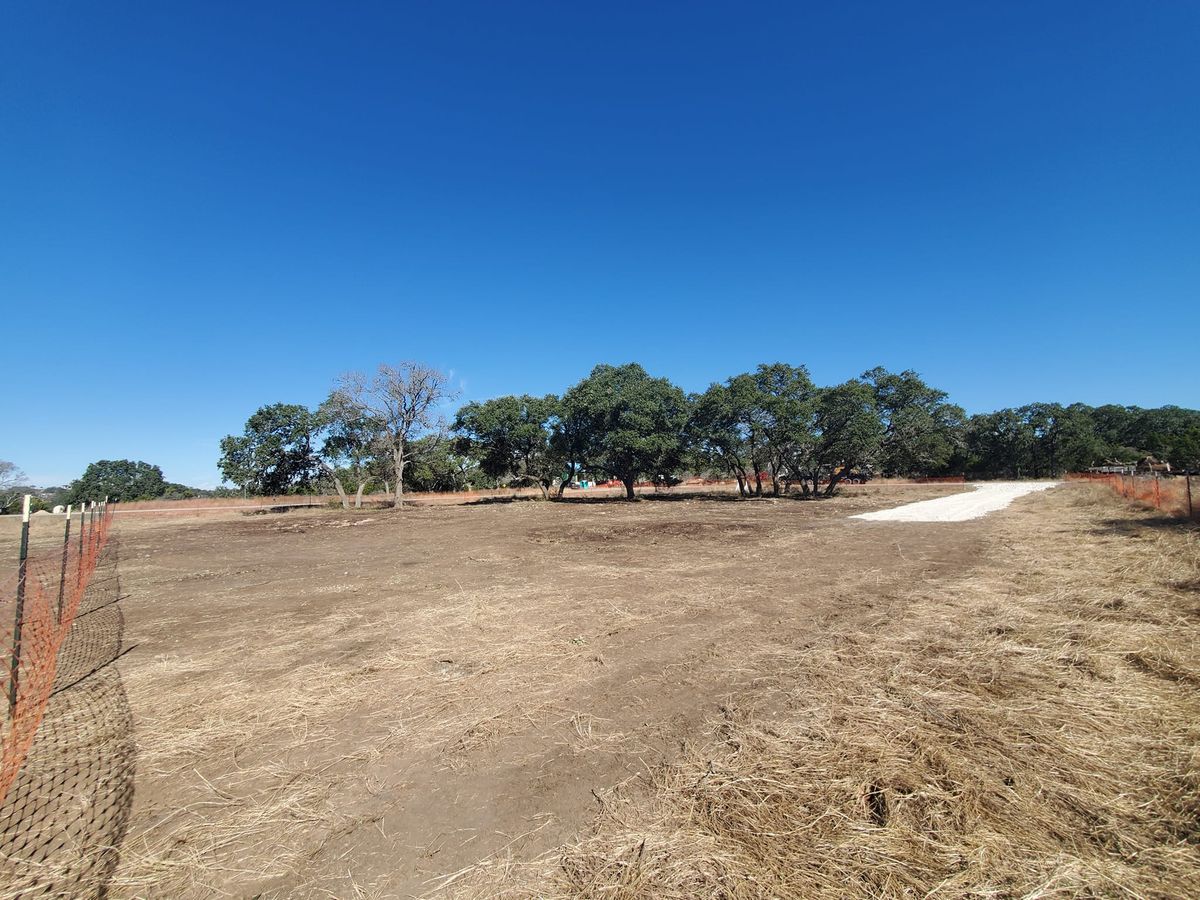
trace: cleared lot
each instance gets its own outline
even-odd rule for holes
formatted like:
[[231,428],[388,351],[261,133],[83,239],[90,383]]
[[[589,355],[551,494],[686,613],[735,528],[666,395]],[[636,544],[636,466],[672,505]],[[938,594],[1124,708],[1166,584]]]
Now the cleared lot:
[[[705,500],[556,504],[526,502],[355,514],[309,513],[172,522],[127,520],[119,527],[127,654],[119,661],[137,744],[136,791],[111,896],[419,896],[441,893],[637,896],[711,896],[732,883],[740,896],[922,892],[953,878],[951,894],[998,882],[1017,894],[1058,878],[1067,894],[1101,873],[1148,894],[1178,892],[1195,854],[1183,799],[1194,794],[1195,647],[1175,625],[1200,616],[1183,571],[1195,562],[1194,534],[1158,525],[1087,488],[1062,488],[969,523],[890,525],[846,518],[913,499],[913,490],[864,491],[829,502]],[[989,882],[988,852],[1005,862]]]

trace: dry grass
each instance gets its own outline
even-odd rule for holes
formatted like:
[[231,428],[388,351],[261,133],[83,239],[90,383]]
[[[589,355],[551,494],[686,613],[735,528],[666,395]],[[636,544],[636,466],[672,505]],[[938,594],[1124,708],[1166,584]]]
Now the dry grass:
[[[138,772],[141,783],[186,784],[193,801],[165,812],[129,834],[112,887],[113,895],[136,897],[241,896],[247,883],[263,886],[263,896],[288,896],[298,875],[329,841],[368,823],[342,805],[356,791],[377,795],[384,786],[372,782],[371,766],[400,744],[407,755],[426,753],[442,768],[453,772],[471,752],[542,717],[559,718],[577,742],[597,749],[613,738],[594,733],[590,715],[573,715],[559,703],[564,693],[603,666],[565,607],[550,603],[539,627],[516,614],[526,603],[510,588],[495,596],[460,590],[440,606],[368,615],[358,611],[334,612],[307,626],[281,625],[269,641],[249,633],[243,645],[213,647],[210,653],[160,658],[125,678],[132,707],[155,711],[137,724]],[[307,649],[365,633],[392,635],[393,645],[384,652],[348,653],[340,666],[324,662],[295,666]],[[606,627],[629,627],[645,618],[613,606]],[[352,754],[344,752],[346,730],[363,734]],[[351,585],[314,586],[311,593],[352,592]],[[347,882],[364,897],[374,895],[350,876]],[[291,887],[274,890],[271,884],[288,878]]]
[[739,709],[729,708],[681,758],[605,795],[595,832],[578,843],[525,864],[501,855],[442,884],[468,896],[648,898],[891,897],[1200,897],[1200,645],[1194,632],[1200,619],[1200,531],[1181,525],[1167,525],[1091,489],[1076,489],[1054,517],[1041,520],[1037,506],[1011,515],[996,536],[1007,548],[998,562],[933,588],[917,587],[869,626],[817,634],[809,645],[748,652],[746,667],[764,673]]
[[[1199,894],[1197,842],[1200,657],[1192,635],[1200,614],[1200,547],[1195,530],[1160,526],[1120,501],[1081,486],[1009,511],[986,537],[999,551],[965,575],[907,579],[897,597],[887,572],[933,551],[898,524],[895,561],[883,525],[866,525],[877,552],[816,580],[829,603],[795,606],[797,620],[770,630],[764,602],[807,597],[797,580],[806,555],[832,547],[847,526],[808,532],[784,518],[763,533],[738,531],[741,572],[726,569],[725,529],[702,542],[703,521],[677,536],[681,506],[649,503],[636,513],[601,507],[567,535],[521,503],[493,520],[532,539],[501,545],[470,537],[453,565],[384,568],[372,583],[337,565],[279,585],[287,566],[204,551],[203,568],[169,565],[150,581],[148,555],[122,563],[146,592],[200,581],[172,598],[203,597],[190,640],[173,651],[169,628],[121,668],[136,719],[138,803],[110,892],[117,897],[300,896],[399,897],[393,870],[452,841],[469,850],[424,883],[419,893],[564,897],[1003,896],[1182,896]],[[635,704],[681,686],[678,709],[712,709],[727,696],[721,716],[676,758],[599,796],[596,831],[574,845],[528,860],[574,831],[555,831],[539,796],[533,820],[489,845],[468,831],[395,842],[404,815],[386,816],[431,783],[448,783],[553,747],[585,768],[599,760],[661,759],[660,749],[698,731],[667,708],[644,713],[662,741],[640,724],[643,712],[602,705],[620,655]],[[315,516],[278,522],[278,533],[315,532],[312,545],[352,531],[404,549],[399,526],[356,528]],[[661,538],[651,577],[608,558],[627,544],[641,552]],[[717,505],[736,525],[768,528],[774,506]],[[271,610],[251,629],[208,627],[249,608]],[[590,770],[606,786],[632,768],[601,764]],[[499,808],[528,782],[500,785]]]

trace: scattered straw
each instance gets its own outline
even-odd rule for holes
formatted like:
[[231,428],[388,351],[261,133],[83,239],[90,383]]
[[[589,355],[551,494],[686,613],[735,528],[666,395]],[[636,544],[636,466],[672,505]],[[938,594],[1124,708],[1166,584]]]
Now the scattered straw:
[[1200,644],[1194,637],[1200,615],[1198,530],[1163,523],[1084,489],[1056,496],[1053,510],[1029,506],[997,526],[996,539],[1006,548],[991,564],[958,580],[916,588],[869,627],[825,633],[803,648],[766,648],[746,665],[763,673],[741,711],[730,708],[681,759],[605,796],[594,835],[531,862],[496,860],[482,865],[454,887],[463,896],[650,898],[1200,896]]

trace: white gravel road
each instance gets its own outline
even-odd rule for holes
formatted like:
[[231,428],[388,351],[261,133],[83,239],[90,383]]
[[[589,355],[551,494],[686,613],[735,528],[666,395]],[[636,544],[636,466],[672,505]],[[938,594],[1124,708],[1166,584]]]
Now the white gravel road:
[[988,482],[973,485],[972,491],[909,504],[890,509],[856,515],[851,518],[875,521],[919,522],[956,522],[979,518],[991,512],[1005,508],[1015,499],[1027,494],[1055,487],[1059,482]]

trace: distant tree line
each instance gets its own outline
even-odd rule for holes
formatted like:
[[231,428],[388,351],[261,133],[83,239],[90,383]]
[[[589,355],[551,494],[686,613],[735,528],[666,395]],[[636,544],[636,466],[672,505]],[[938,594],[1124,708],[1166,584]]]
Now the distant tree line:
[[962,456],[951,459],[950,466],[979,477],[1050,477],[1104,463],[1134,463],[1150,455],[1181,470],[1200,471],[1200,411],[1173,406],[1150,409],[1112,405],[1092,407],[1082,404],[1037,403],[970,417],[963,430]]
[[346,506],[361,504],[364,494],[459,490],[501,486],[537,486],[547,498],[579,478],[620,481],[630,498],[638,481],[670,484],[687,474],[732,478],[743,496],[790,492],[805,496],[831,495],[846,477],[963,475],[979,478],[1053,477],[1105,463],[1133,463],[1151,456],[1178,469],[1200,470],[1200,411],[1173,406],[1151,409],[1114,405],[1038,403],[970,416],[913,371],[894,373],[878,367],[839,385],[817,386],[804,366],[766,364],[689,395],[666,379],[651,376],[639,364],[601,365],[561,395],[510,395],[464,405],[450,418],[445,413],[456,396],[446,375],[428,366],[408,362],[340,377],[320,407],[281,403],[261,407],[248,419],[242,433],[221,440],[220,470],[235,487],[202,490],[166,481],[160,466],[133,460],[98,460],[66,487],[34,488],[14,463],[0,460],[0,513],[16,512],[25,492],[34,495],[34,509],[107,497],[112,501],[337,492]]
[[793,492],[803,496],[830,496],[846,478],[889,476],[1052,477],[1106,462],[1133,462],[1150,455],[1183,468],[1200,468],[1200,411],[1169,406],[1158,409],[1040,403],[971,416],[912,371],[894,373],[878,367],[839,385],[818,386],[805,367],[781,363],[761,365],[690,396],[666,379],[653,377],[638,364],[600,365],[562,395],[512,395],[463,405],[451,419],[442,414],[455,397],[447,376],[427,366],[411,362],[382,367],[371,377],[356,372],[342,377],[319,408],[280,403],[262,407],[248,419],[243,433],[222,439],[220,467],[225,479],[251,494],[312,493],[334,488],[348,507],[368,493],[463,489],[504,485],[535,485],[547,496],[581,477],[621,482],[632,499],[637,482],[675,483],[685,472],[733,478],[744,496]]
[[235,493],[227,488],[204,490],[166,481],[159,466],[132,460],[99,460],[88,465],[82,476],[65,486],[39,487],[30,485],[24,473],[11,462],[0,461],[0,514],[10,514],[18,511],[25,494],[31,495],[31,509],[35,511],[52,509],[56,505],[77,504],[107,498],[111,503],[158,499],[188,499],[205,496],[223,496]]

